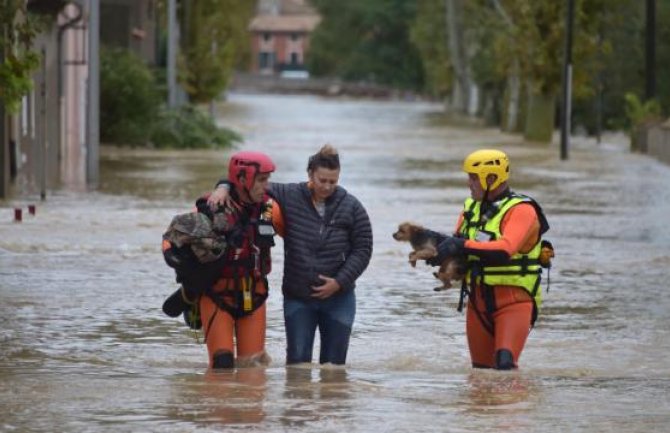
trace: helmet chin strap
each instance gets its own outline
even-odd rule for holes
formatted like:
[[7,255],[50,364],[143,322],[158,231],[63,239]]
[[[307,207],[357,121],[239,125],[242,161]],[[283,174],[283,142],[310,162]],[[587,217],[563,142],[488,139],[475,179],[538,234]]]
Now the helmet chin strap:
[[483,197],[482,202],[486,202],[488,200],[491,190],[491,185],[489,182],[488,175],[486,179],[486,189],[485,189]]
[[[253,203],[251,196],[250,190],[251,189],[247,187],[246,182],[246,178],[244,182],[240,182],[239,184],[246,197],[241,197],[240,195],[240,199],[244,204],[249,204]],[[254,173],[254,177],[255,179],[255,175]]]

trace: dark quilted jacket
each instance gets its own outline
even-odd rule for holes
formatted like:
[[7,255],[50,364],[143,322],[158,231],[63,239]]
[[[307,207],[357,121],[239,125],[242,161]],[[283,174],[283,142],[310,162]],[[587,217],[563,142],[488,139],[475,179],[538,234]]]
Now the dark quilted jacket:
[[282,290],[285,296],[310,300],[311,287],[325,283],[318,278],[319,274],[334,278],[340,285],[343,291],[353,290],[357,279],[368,266],[372,252],[372,231],[368,215],[362,204],[342,187],[337,187],[336,191],[327,199],[325,218],[321,217],[314,207],[307,183],[271,184],[270,193],[278,201],[283,214],[286,230],[284,238],[284,248],[285,260]]

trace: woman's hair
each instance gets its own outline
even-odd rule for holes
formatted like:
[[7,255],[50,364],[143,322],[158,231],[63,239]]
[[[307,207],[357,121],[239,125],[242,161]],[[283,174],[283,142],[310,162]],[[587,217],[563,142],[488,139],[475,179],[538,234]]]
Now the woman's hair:
[[329,144],[326,144],[315,154],[309,157],[307,171],[311,172],[319,168],[325,168],[333,170],[340,169],[340,164],[338,152],[334,147]]

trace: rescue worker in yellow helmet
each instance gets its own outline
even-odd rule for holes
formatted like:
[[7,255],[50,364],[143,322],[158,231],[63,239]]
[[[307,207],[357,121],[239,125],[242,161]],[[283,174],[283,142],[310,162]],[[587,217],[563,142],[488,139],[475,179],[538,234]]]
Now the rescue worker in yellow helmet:
[[543,245],[541,237],[548,230],[549,226],[540,206],[532,198],[511,191],[508,185],[510,166],[509,158],[503,151],[486,149],[475,151],[466,157],[462,168],[467,174],[471,197],[465,200],[464,208],[457,222],[455,236],[449,237],[438,246],[438,256],[427,261],[430,265],[439,265],[446,257],[461,255],[467,257],[467,272],[463,281],[459,310],[463,307],[464,295],[469,294],[466,318],[466,330],[469,349],[473,368],[517,369],[518,361],[541,304],[541,294],[540,283],[543,263],[539,259]]

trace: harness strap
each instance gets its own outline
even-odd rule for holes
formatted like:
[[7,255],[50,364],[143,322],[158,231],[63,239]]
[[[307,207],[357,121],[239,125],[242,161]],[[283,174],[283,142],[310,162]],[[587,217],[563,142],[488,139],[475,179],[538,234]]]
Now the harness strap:
[[203,342],[203,344],[207,342],[207,340],[209,333],[212,328],[212,324],[219,310],[217,308],[212,315],[207,325],[207,329],[204,335]]
[[481,313],[476,306],[476,288],[472,288],[470,291],[470,299],[471,307],[477,318],[484,328],[490,335],[494,336],[493,321],[491,320],[487,320]]
[[[495,310],[495,301],[493,295],[493,288],[489,286],[491,290],[485,290],[485,287],[483,283],[483,269],[480,264],[475,264],[472,268],[470,275],[470,289],[469,293],[473,311],[486,331],[493,335],[494,335],[494,324],[492,315]],[[482,293],[484,294],[484,300],[486,307],[486,318],[481,314],[476,305],[477,281],[478,277],[480,282],[479,285],[482,289]]]
[[[232,283],[232,288],[229,279],[226,287],[222,291],[214,292],[209,289],[206,293],[220,309],[226,312],[236,319],[252,313],[265,302],[269,294],[269,285],[266,277],[264,275],[261,280],[265,288],[265,293],[257,293],[256,286],[259,280],[254,277],[253,274],[241,276],[235,273]],[[232,299],[232,304],[226,301],[227,297]],[[247,296],[246,301],[245,305],[245,296]]]
[[470,292],[467,287],[467,283],[465,278],[463,278],[461,282],[461,288],[459,297],[459,301],[458,305],[457,310],[459,313],[463,311],[464,303],[466,296],[470,296]]
[[464,216],[466,223],[464,233],[467,234],[472,224],[473,213],[473,209],[474,209],[477,203],[474,200],[466,212],[464,212]]

